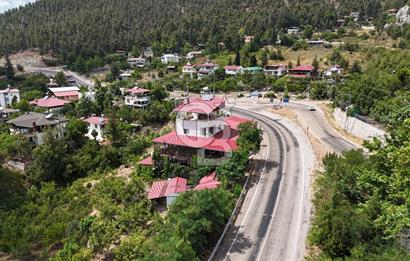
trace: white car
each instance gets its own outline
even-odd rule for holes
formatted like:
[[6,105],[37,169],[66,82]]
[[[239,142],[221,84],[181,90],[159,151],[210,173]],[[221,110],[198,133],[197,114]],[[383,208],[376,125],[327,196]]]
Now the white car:
[[309,106],[308,109],[310,111],[316,111],[316,108],[313,106]]

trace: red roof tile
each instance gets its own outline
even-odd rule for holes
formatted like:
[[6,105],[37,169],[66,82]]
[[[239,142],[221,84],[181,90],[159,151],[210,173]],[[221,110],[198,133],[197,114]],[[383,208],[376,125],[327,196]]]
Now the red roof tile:
[[152,157],[150,157],[152,156],[148,157],[144,159],[139,162],[140,165],[149,166],[155,165],[154,164]]
[[220,98],[216,97],[211,100],[203,100],[199,97],[190,97],[189,99],[189,103],[179,105],[173,110],[176,112],[183,112],[200,113],[209,114],[219,108],[223,108],[225,105],[225,100]]
[[136,87],[133,88],[126,91],[129,93],[136,94],[149,93],[150,91],[150,90],[142,88]]
[[239,70],[243,67],[239,66],[233,65],[227,65],[229,66],[225,66],[224,69],[227,70]]
[[154,182],[150,188],[148,192],[148,198],[151,199],[161,198],[165,197],[184,192],[187,190],[187,179],[182,178],[178,177],[177,177],[167,180],[163,180]]
[[314,67],[311,65],[303,65],[290,69],[288,70],[290,71],[314,71]]
[[108,118],[106,117],[105,117],[94,116],[90,117],[84,120],[90,124],[99,125],[103,125],[108,123]]
[[219,187],[220,183],[217,179],[216,176],[216,172],[214,172],[209,175],[202,178],[199,183],[194,189],[195,190],[214,189]]
[[48,98],[44,99],[37,99],[30,102],[30,104],[40,107],[47,108],[63,107],[66,103],[69,103],[69,101],[62,100],[57,98]]
[[227,123],[227,125],[234,129],[238,129],[239,125],[242,123],[243,123],[251,121],[252,120],[243,117],[237,116],[229,116],[231,117],[227,117],[223,120]]
[[54,92],[54,95],[57,97],[75,96],[79,96],[79,92],[77,91],[65,91],[61,92]]

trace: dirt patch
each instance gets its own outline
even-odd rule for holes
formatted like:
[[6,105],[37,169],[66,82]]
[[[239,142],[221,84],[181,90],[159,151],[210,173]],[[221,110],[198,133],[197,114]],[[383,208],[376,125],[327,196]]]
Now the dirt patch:
[[130,180],[130,176],[134,170],[134,167],[132,166],[126,166],[124,165],[120,167],[117,172],[116,177],[121,177],[127,180],[128,181]]
[[317,104],[322,110],[326,119],[331,127],[341,134],[341,135],[355,144],[359,147],[361,147],[364,141],[364,140],[350,134],[345,130],[337,123],[333,116],[333,109],[330,104]]
[[[43,55],[40,54],[38,50],[34,49],[28,49],[30,50],[20,51],[12,55],[10,55],[10,59],[13,65],[15,65],[15,66],[19,64],[23,66],[24,67],[34,67],[41,68],[46,67],[45,62],[44,64],[43,59],[47,59],[49,60],[54,58],[49,54]],[[2,58],[0,60],[0,64],[4,64],[5,60],[6,59]]]

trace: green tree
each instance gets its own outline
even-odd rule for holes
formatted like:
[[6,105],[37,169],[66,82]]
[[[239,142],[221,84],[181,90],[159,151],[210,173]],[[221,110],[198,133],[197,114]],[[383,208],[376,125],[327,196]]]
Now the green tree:
[[239,51],[237,51],[235,55],[234,64],[238,66],[242,65],[241,64],[241,56]]
[[311,39],[313,35],[314,31],[314,30],[313,26],[309,25],[306,25],[303,30],[303,36],[307,39]]
[[67,86],[68,84],[66,80],[66,79],[65,75],[63,71],[61,71],[57,73],[55,77],[56,82],[60,87],[63,86]]
[[250,66],[253,67],[257,66],[257,60],[255,55],[252,55],[250,58]]
[[67,132],[67,136],[66,137],[69,142],[73,144],[75,148],[79,148],[79,147],[83,146],[86,141],[87,138],[85,136],[88,130],[88,126],[86,122],[84,120],[80,119],[72,118],[69,122],[66,127]]

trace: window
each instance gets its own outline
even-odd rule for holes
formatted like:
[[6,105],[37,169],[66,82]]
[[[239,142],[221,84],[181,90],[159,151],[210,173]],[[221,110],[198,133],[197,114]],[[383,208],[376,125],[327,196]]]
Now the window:
[[189,134],[189,129],[184,129],[184,134],[187,134],[185,135]]
[[202,136],[206,136],[207,132],[206,134],[206,128],[201,128],[201,134]]

